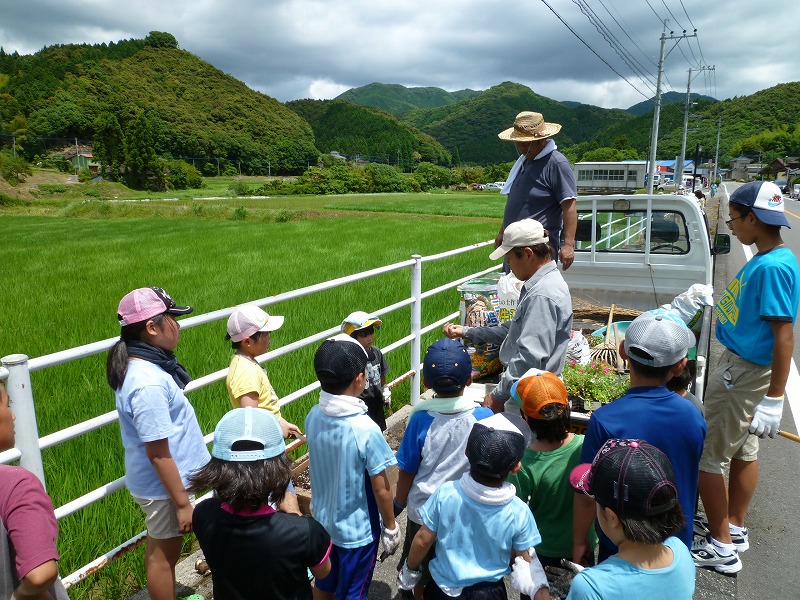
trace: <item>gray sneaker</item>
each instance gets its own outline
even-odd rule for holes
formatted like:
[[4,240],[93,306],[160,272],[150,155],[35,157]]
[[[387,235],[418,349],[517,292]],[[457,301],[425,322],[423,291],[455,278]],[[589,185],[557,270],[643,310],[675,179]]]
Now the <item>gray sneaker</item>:
[[[739,553],[743,553],[749,549],[749,529],[744,527],[740,533],[730,532],[732,541]],[[710,532],[708,528],[708,523],[705,515],[699,514],[695,514],[693,521],[693,528],[694,536],[705,538]]]
[[721,554],[710,540],[710,535],[703,538],[695,538],[692,545],[691,553],[696,567],[713,570],[725,576],[734,577],[742,570],[743,566],[740,558],[738,554],[735,550],[732,554],[726,555]]

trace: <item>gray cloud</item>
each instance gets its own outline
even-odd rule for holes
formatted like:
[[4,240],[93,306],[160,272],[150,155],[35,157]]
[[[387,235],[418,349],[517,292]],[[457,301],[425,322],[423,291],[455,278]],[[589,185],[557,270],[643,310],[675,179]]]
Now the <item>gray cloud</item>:
[[668,30],[678,35],[697,26],[697,38],[668,42],[663,90],[685,91],[688,68],[714,64],[716,72],[697,76],[691,89],[723,99],[748,94],[783,82],[800,80],[800,62],[794,60],[797,46],[791,34],[780,34],[778,24],[796,13],[795,0],[773,0],[769,10],[754,10],[751,1],[731,0],[721,5],[702,0],[606,0],[580,3],[592,10],[633,58],[628,61],[647,70],[644,83],[611,47],[579,7],[578,0],[571,3],[548,1],[570,26],[633,85],[626,83],[579,41],[543,3],[530,0],[429,0],[425,2],[388,3],[372,0],[232,0],[223,3],[216,0],[140,0],[136,2],[108,2],[104,0],[5,0],[0,28],[0,44],[8,52],[32,53],[47,45],[63,43],[97,43],[144,36],[153,29],[173,33],[184,48],[255,89],[283,101],[306,97],[328,98],[350,88],[376,82],[458,89],[485,89],[507,80],[523,83],[538,93],[559,100],[574,100],[601,106],[624,108],[653,95],[662,24],[652,10],[669,19]]

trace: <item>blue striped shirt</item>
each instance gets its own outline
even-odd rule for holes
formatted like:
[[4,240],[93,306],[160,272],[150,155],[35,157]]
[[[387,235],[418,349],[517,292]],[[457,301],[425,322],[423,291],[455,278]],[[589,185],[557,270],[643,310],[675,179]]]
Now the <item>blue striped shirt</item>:
[[339,417],[325,415],[318,406],[313,406],[305,421],[305,426],[310,458],[310,475],[312,482],[312,513],[328,532],[334,545],[344,548],[357,548],[373,542],[379,534],[377,511],[369,477],[377,475],[396,462],[395,456],[378,427],[365,413]]

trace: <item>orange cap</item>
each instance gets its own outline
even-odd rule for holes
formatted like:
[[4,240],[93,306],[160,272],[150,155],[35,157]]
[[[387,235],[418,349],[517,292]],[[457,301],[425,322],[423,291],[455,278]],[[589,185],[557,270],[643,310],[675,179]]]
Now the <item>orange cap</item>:
[[553,373],[536,369],[530,369],[512,386],[511,394],[520,405],[525,415],[538,419],[542,419],[541,409],[546,405],[555,403],[566,408],[568,401],[567,391],[563,382]]

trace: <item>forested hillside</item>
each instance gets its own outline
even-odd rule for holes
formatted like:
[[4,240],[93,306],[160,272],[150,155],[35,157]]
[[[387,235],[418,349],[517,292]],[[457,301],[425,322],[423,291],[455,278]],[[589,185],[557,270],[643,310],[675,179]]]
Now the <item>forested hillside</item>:
[[564,146],[594,139],[599,130],[608,125],[626,122],[634,118],[623,110],[611,110],[582,104],[573,108],[535,93],[527,87],[520,84],[506,82],[482,92],[476,97],[462,101],[454,105],[430,109],[418,109],[402,116],[401,120],[418,128],[436,138],[451,152],[457,151],[462,161],[491,164],[514,160],[517,154],[513,144],[499,140],[496,134],[512,125],[516,114],[524,110],[534,110],[542,113],[548,121],[560,123],[563,127],[557,138],[557,144]]
[[400,122],[393,116],[381,110],[338,100],[323,101],[319,100],[297,100],[286,104],[310,124],[313,130],[317,148],[322,152],[337,151],[350,157],[357,155],[367,160],[409,167],[423,161],[446,165],[451,163],[450,153],[434,138],[406,124]]
[[[712,157],[716,146],[717,124],[721,119],[720,140],[720,162],[724,164],[741,153],[753,155],[763,152],[769,161],[783,153],[795,156],[800,153],[800,81],[775,86],[748,96],[738,97],[718,102],[700,101],[693,107],[687,137],[687,156],[692,157],[698,143],[703,147],[703,156]],[[658,150],[658,158],[672,158],[680,153],[683,130],[683,107],[679,104],[672,104],[661,109]],[[627,137],[633,147],[641,152],[648,149],[652,124],[652,113],[635,118],[626,124],[613,126],[599,133],[596,140],[600,146],[607,146],[621,136]],[[752,141],[744,143],[747,139],[769,131],[775,132],[786,131],[783,141],[776,145],[763,146]]]
[[145,112],[153,128],[156,153],[179,157],[208,157],[241,161],[244,171],[266,172],[268,162],[272,168],[294,169],[318,155],[310,126],[280,102],[250,89],[246,85],[178,47],[171,34],[152,32],[148,39],[123,41],[116,44],[51,46],[29,56],[0,54],[0,125],[2,133],[17,135],[17,148],[31,158],[50,149],[47,138],[75,138],[93,140],[99,126],[98,119],[114,116],[123,131]]
[[[645,115],[653,112],[655,105],[655,97],[645,100],[629,107],[626,111],[637,116]],[[686,100],[686,94],[674,91],[670,91],[662,94],[661,99],[661,104],[662,108],[672,104],[676,104],[680,103],[682,107]],[[692,102],[701,101],[712,102],[716,102],[716,99],[710,96],[693,93],[691,95]]]
[[358,104],[382,109],[394,115],[399,115],[417,108],[431,108],[450,105],[465,99],[477,96],[481,92],[468,89],[451,92],[435,87],[414,87],[410,88],[397,84],[375,83],[351,89],[338,96],[335,100],[341,100]]

